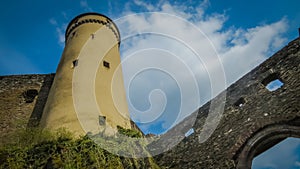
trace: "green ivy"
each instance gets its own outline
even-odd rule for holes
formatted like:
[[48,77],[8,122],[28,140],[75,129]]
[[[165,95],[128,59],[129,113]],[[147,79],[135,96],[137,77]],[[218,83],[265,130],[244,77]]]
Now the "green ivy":
[[[76,139],[69,133],[65,130],[60,130],[56,132],[51,132],[34,128],[35,129],[29,129],[17,132],[17,133],[9,144],[0,144],[0,168],[7,169],[12,168],[16,169],[23,168],[65,168],[69,169],[78,168],[109,168],[113,169],[134,168],[160,168],[154,163],[152,158],[146,158],[140,159],[120,157],[101,148],[92,140],[87,136]],[[121,129],[119,132],[131,137],[141,137],[140,133],[136,131],[125,129]]]
[[137,130],[131,129],[126,129],[120,126],[117,126],[117,129],[119,133],[129,137],[137,138],[141,138],[142,136],[141,132]]

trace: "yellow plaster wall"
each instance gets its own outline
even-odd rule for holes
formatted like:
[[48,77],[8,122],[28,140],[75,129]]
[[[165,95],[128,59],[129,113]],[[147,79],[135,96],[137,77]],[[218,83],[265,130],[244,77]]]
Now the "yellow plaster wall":
[[[85,92],[95,92],[97,103],[100,110],[99,115],[107,117],[106,118],[107,125],[116,130],[117,125],[127,128],[131,127],[124,87],[121,67],[117,68],[120,64],[120,57],[119,52],[118,39],[111,29],[104,25],[97,23],[85,23],[81,24],[74,29],[70,31],[70,28],[74,25],[84,20],[95,19],[107,22],[107,18],[103,16],[93,15],[86,15],[79,18],[70,25],[67,30],[68,35],[66,45],[56,72],[56,75],[52,86],[44,109],[42,118],[40,123],[43,128],[55,129],[63,127],[77,135],[84,135],[85,133],[79,122],[75,111],[72,93],[73,87],[72,89],[73,71],[78,68],[73,66],[72,62],[82,55],[82,48],[87,48],[85,45],[88,40],[95,39],[92,45],[97,45],[94,47],[90,47],[83,58],[88,59],[100,59],[96,58],[98,53],[105,52],[104,60],[110,63],[110,67],[109,69],[103,66],[102,62],[100,62],[96,75],[95,86],[95,91],[87,85],[86,91],[80,91],[84,95]],[[112,81],[112,76],[116,77],[114,80],[114,87],[113,87],[118,95],[117,100],[119,106],[116,107],[114,103],[111,91]],[[95,133],[99,128],[98,123],[98,117],[94,116],[92,117],[90,129],[95,129]],[[105,42],[113,42],[115,45],[110,49],[105,49]],[[78,59],[78,65],[80,65],[84,59]],[[118,32],[116,27],[113,24],[111,28]],[[88,112],[90,106],[86,106],[86,111]],[[100,34],[96,32],[101,28]],[[118,109],[120,110],[121,114],[119,113]],[[87,78],[90,75],[86,75]]]

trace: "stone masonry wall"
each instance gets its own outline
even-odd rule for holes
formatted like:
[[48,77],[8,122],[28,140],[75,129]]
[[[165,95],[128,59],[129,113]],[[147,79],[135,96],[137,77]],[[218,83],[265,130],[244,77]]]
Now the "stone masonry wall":
[[[33,114],[32,112],[35,110],[34,118],[39,116],[42,112],[44,103],[46,101],[48,93],[47,90],[50,89],[54,75],[55,74],[49,74],[47,75],[20,75],[4,76],[0,76],[0,138],[0,143],[4,142],[6,137],[17,128],[25,128],[28,124],[29,120]],[[38,102],[37,106],[34,105]]]
[[[191,128],[194,128],[194,133],[181,141],[176,147],[162,154],[154,157],[159,165],[168,168],[215,168],[251,168],[251,162],[253,157],[287,137],[300,137],[300,106],[299,102],[300,98],[300,71],[299,67],[300,61],[300,39],[298,38],[290,43],[284,48],[229,87],[226,91],[226,98],[225,109],[220,121],[216,129],[206,142],[202,143],[199,142],[199,137],[210,107],[210,101],[196,112],[169,131],[164,137],[169,137],[176,134],[177,139],[183,138],[185,133]],[[266,87],[267,83],[276,79],[280,80],[285,84],[275,91],[269,91]],[[224,96],[225,92],[213,99],[219,101]],[[198,116],[194,125],[190,123],[195,116]],[[166,142],[153,143],[159,144],[167,146]]]

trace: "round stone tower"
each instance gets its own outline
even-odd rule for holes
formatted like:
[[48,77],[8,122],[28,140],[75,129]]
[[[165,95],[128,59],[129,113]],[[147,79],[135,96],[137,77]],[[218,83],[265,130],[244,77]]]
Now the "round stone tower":
[[124,87],[119,50],[120,36],[118,29],[112,20],[103,15],[95,13],[85,13],[74,18],[67,27],[65,35],[65,47],[59,64],[56,73],[43,113],[41,121],[41,127],[52,129],[65,128],[77,135],[84,135],[88,132],[99,132],[103,131],[111,133],[116,131],[118,125],[124,128],[131,128],[131,123],[129,115]]

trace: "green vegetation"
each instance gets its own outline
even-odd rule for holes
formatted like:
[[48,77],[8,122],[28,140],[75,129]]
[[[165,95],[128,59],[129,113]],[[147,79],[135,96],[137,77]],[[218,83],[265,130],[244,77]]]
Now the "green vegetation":
[[119,133],[129,137],[136,138],[141,138],[142,136],[141,132],[138,131],[133,129],[126,129],[120,126],[117,126],[118,131]]
[[[121,157],[111,153],[101,148],[92,140],[86,136],[75,139],[71,134],[64,130],[60,130],[56,132],[51,132],[39,129],[33,128],[34,129],[20,130],[9,137],[9,144],[6,140],[5,144],[0,144],[0,168],[73,168],[103,168],[120,169],[124,168],[128,169],[139,168],[159,168],[154,162],[152,158],[131,158]],[[112,139],[114,141],[108,141],[107,143],[114,147],[124,143],[124,146],[133,144],[126,144],[126,140]],[[133,137],[139,136],[135,131],[123,130],[121,131]],[[107,140],[107,138],[101,137],[102,140]]]

